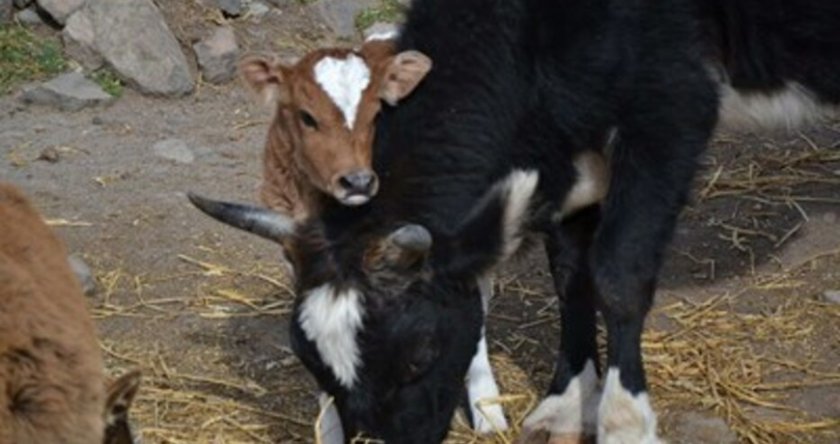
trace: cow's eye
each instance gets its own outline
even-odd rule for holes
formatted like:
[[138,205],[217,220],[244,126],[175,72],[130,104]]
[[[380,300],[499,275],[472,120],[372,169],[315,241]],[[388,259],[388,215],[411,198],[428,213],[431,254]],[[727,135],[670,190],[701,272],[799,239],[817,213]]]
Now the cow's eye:
[[314,117],[309,113],[305,111],[299,111],[299,117],[302,123],[306,126],[312,129],[318,129],[318,124]]

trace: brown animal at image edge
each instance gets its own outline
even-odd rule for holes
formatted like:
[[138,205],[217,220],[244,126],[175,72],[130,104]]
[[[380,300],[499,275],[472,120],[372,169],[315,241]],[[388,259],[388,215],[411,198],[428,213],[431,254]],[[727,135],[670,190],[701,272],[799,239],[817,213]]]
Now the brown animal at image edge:
[[132,371],[109,383],[106,377],[93,322],[86,310],[86,303],[79,284],[70,268],[65,247],[23,195],[11,185],[0,183],[0,444],[128,444],[134,442],[128,422],[128,410],[140,384],[140,372]]

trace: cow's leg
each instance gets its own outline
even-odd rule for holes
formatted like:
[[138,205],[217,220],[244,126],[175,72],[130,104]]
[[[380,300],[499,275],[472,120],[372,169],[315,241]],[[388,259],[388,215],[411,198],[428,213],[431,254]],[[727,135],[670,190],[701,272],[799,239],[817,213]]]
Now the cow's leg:
[[[488,403],[498,398],[500,394],[490,363],[487,343],[485,335],[486,327],[482,327],[481,338],[467,374],[467,395],[470,408],[470,416],[474,429],[480,433],[489,433],[506,430],[508,426],[501,404]],[[478,285],[482,298],[482,302],[485,318],[489,308],[489,303],[492,298],[492,278],[487,275],[478,279]]]
[[[659,444],[656,429],[656,417],[650,405],[642,362],[641,339],[645,318],[651,306],[664,251],[673,233],[677,218],[687,199],[697,166],[697,159],[704,149],[714,125],[714,94],[700,82],[683,90],[695,95],[682,97],[669,97],[668,102],[647,104],[631,115],[632,124],[619,130],[619,140],[613,156],[612,183],[603,210],[601,223],[593,243],[591,256],[599,303],[607,325],[607,370],[598,415],[598,444]],[[662,97],[669,92],[659,91],[646,97]],[[685,75],[686,83],[692,77]],[[669,105],[684,104],[676,108]]]
[[596,320],[594,288],[586,259],[586,253],[598,220],[598,208],[590,208],[568,220],[563,229],[549,234],[546,240],[546,247],[555,288],[560,302],[561,324],[561,342],[555,373],[546,398],[539,405],[524,421],[521,442],[544,441],[540,434],[548,434],[550,444],[573,444],[586,442],[595,436],[598,401],[600,392],[598,388],[598,361],[596,339]]

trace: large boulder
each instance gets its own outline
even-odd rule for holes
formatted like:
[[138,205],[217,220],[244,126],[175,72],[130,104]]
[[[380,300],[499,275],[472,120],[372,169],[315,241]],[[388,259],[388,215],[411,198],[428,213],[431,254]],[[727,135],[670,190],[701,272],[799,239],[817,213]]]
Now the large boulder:
[[38,5],[52,17],[57,22],[61,24],[66,23],[67,18],[76,11],[80,9],[85,4],[86,0],[37,0]]
[[159,10],[151,0],[88,0],[85,6],[71,17],[63,35],[71,57],[84,59],[79,61],[87,67],[98,64],[100,58],[109,64],[123,80],[143,93],[157,95],[182,95],[193,91],[194,83],[186,58]]

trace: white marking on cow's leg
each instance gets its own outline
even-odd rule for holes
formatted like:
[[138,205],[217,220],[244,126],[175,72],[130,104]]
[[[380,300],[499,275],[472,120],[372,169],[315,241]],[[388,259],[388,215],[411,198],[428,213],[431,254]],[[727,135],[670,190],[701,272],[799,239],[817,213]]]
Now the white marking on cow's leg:
[[[508,426],[502,405],[486,403],[498,398],[500,393],[490,364],[487,344],[485,334],[486,329],[482,326],[481,338],[478,344],[477,351],[471,363],[467,376],[467,392],[475,430],[482,434],[506,430]],[[483,310],[486,318],[489,302],[493,295],[492,290],[492,279],[488,276],[478,277],[478,286],[482,299]]]
[[503,259],[507,258],[517,251],[523,239],[524,233],[523,227],[532,198],[536,191],[539,175],[536,171],[530,171],[516,170],[507,177],[502,185],[507,192],[507,197],[503,223],[503,239],[504,243],[503,254]]
[[748,93],[740,92],[724,82],[720,84],[721,101],[720,108],[720,116],[721,126],[725,128],[741,128],[748,129],[779,128],[791,130],[808,123],[831,117],[838,114],[838,108],[820,104],[813,93],[805,87],[795,82],[789,82],[783,90],[767,93]]
[[314,67],[315,80],[326,93],[343,114],[347,128],[353,129],[358,108],[363,92],[370,83],[370,70],[362,58],[350,53],[345,60],[332,57],[326,57],[319,61]]
[[656,416],[651,406],[647,393],[643,392],[633,395],[621,385],[619,369],[613,367],[608,370],[603,395],[598,412],[598,444],[663,444],[656,434]]
[[363,322],[364,312],[361,293],[353,289],[337,293],[331,285],[326,284],[309,291],[303,298],[298,321],[307,338],[315,343],[320,357],[326,365],[330,367],[337,380],[346,388],[352,388],[357,378],[357,368],[360,362],[360,351],[356,339],[357,333]]
[[543,430],[548,431],[553,441],[560,442],[581,442],[585,436],[594,436],[596,432],[596,425],[600,393],[598,389],[598,379],[594,363],[590,360],[585,365],[581,373],[571,379],[564,392],[558,395],[551,395],[545,398],[535,410],[523,422],[524,435]]
[[342,426],[339,414],[335,404],[331,401],[329,395],[322,392],[319,395],[319,404],[322,414],[317,432],[322,444],[345,444]]

